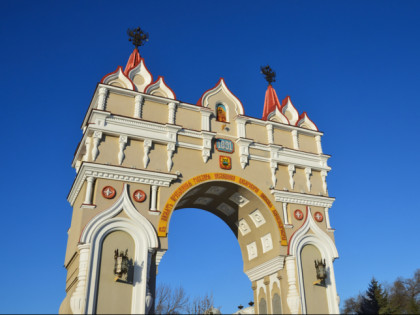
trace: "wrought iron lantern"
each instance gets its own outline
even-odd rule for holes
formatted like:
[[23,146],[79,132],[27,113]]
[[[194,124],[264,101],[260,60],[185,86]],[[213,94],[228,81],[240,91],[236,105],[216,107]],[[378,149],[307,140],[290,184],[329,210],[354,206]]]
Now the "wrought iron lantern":
[[325,286],[325,281],[327,277],[326,267],[325,258],[324,260],[320,259],[322,260],[315,260],[316,275],[318,280],[313,283],[317,285]]
[[114,252],[114,262],[115,260],[114,269],[114,273],[116,276],[115,281],[119,279],[124,275],[128,274],[129,264],[128,253],[128,249],[124,252],[117,249]]

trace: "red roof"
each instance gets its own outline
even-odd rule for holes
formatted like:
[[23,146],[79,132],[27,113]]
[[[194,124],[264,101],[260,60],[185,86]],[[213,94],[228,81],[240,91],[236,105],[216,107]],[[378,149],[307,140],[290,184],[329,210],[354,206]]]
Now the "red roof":
[[124,72],[125,75],[128,76],[128,73],[140,63],[141,59],[139,52],[137,48],[135,48],[131,54],[129,58],[126,66]]
[[280,103],[275,90],[271,85],[269,85],[266,92],[264,106],[263,114],[262,119],[266,121],[268,116],[271,112],[275,111],[276,107],[280,110]]

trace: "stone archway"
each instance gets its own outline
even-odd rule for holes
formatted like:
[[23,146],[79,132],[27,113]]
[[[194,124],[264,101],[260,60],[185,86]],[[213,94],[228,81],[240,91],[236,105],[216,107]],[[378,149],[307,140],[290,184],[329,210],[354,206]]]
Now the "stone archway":
[[[292,252],[296,247],[290,247],[291,240],[315,237],[318,241],[321,255],[326,255],[331,271],[336,254],[333,231],[327,214],[335,198],[329,197],[326,183],[328,155],[322,154],[321,133],[305,112],[300,115],[288,96],[280,103],[271,84],[266,93],[263,118],[259,119],[246,116],[243,104],[228,88],[221,78],[214,87],[204,92],[197,104],[189,104],[177,100],[174,92],[161,76],[154,80],[136,49],[130,59],[136,61],[105,76],[97,87],[82,125],[83,135],[72,162],[77,174],[68,197],[73,209],[73,215],[65,261],[68,274],[66,289],[67,295],[60,308],[61,313],[85,313],[98,309],[94,298],[100,288],[94,283],[105,283],[105,290],[133,305],[128,309],[152,312],[154,283],[158,264],[167,249],[171,215],[175,210],[185,207],[201,208],[210,211],[224,220],[236,235],[241,249],[245,272],[251,281],[255,300],[255,310],[263,309],[270,313],[280,310],[284,313],[301,313],[306,311],[300,266],[300,251]],[[113,257],[100,256],[102,246],[126,247],[124,239],[132,239],[136,245],[131,245],[132,257],[142,275],[134,286],[142,296],[129,300],[126,294],[131,283],[101,281],[100,277],[113,277],[113,270],[105,271],[98,276],[97,270],[112,263]],[[112,242],[103,243],[103,238],[88,238],[84,233],[93,223],[101,228],[99,236],[118,231]],[[335,281],[331,276],[324,303],[333,312],[337,304]],[[311,222],[312,228],[308,229],[303,222]],[[104,252],[112,252],[111,248],[105,248]],[[309,274],[316,271],[307,267]],[[303,211],[309,205],[312,211]],[[145,233],[138,233],[136,226]],[[119,225],[114,222],[126,222]]]

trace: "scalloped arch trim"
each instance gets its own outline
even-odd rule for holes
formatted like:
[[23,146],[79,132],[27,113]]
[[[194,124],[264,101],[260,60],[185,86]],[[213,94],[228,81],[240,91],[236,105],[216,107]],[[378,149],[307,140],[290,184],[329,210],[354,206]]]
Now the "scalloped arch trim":
[[116,70],[113,72],[108,74],[103,77],[100,83],[106,84],[109,85],[115,85],[126,89],[135,90],[135,87],[132,81],[125,75],[121,66],[118,66]]
[[139,64],[131,69],[128,73],[128,78],[134,83],[136,87],[138,92],[144,92],[147,86],[150,85],[153,80],[153,76],[147,68],[144,61],[144,58],[141,58]]
[[209,106],[208,99],[212,96],[220,92],[221,91],[230,99],[231,99],[235,106],[235,110],[237,115],[244,115],[244,108],[241,102],[229,89],[226,85],[224,79],[222,78],[221,77],[214,87],[210,89],[203,93],[203,94],[200,98],[197,103],[198,106],[208,107]]
[[288,119],[291,125],[295,125],[296,123],[299,119],[299,114],[297,110],[294,106],[291,100],[290,96],[286,96],[282,101],[281,111]]
[[165,83],[164,78],[163,76],[159,76],[157,80],[155,82],[151,83],[147,86],[144,88],[145,93],[152,95],[156,95],[161,96],[172,99],[176,99],[176,96],[173,90]]

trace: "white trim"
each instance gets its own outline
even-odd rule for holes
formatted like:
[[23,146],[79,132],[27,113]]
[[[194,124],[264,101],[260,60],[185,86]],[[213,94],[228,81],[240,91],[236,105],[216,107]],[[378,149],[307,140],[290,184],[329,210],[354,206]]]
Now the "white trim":
[[[306,221],[302,227],[298,230],[289,242],[289,254],[296,257],[296,261],[298,272],[299,287],[301,294],[300,296],[302,308],[302,315],[307,312],[306,308],[304,284],[303,274],[301,262],[301,251],[305,245],[314,245],[320,252],[323,259],[325,259],[328,276],[326,283],[326,290],[329,313],[334,314],[339,314],[339,309],[337,301],[338,300],[335,279],[333,265],[333,261],[338,257],[338,253],[334,243],[330,237],[325,232],[321,230],[313,219],[310,208],[308,206],[308,212]],[[310,228],[314,234],[307,234]]]
[[175,99],[175,96],[173,92],[167,85],[164,81],[164,79],[163,77],[159,77],[157,81],[154,83],[153,83],[146,88],[145,93],[148,94],[153,95],[153,93],[158,91],[160,90],[165,94],[167,98],[174,99]]
[[176,174],[164,173],[136,169],[132,169],[116,166],[97,164],[84,162],[81,167],[77,175],[67,199],[71,205],[73,205],[79,193],[86,178],[90,176],[96,178],[109,179],[126,182],[141,183],[145,184],[169,187],[170,183],[178,177]]
[[[146,287],[148,276],[149,251],[158,248],[158,242],[157,235],[151,223],[138,212],[131,202],[128,193],[127,185],[125,185],[124,190],[119,199],[108,209],[95,216],[86,226],[82,233],[80,240],[81,243],[89,244],[91,247],[87,276],[86,289],[86,302],[85,313],[91,314],[96,313],[97,287],[99,278],[101,249],[104,238],[110,233],[114,231],[123,231],[128,233],[133,238],[135,245],[134,268],[134,272],[131,313],[145,313]],[[114,218],[121,211],[125,211],[129,218]]]
[[102,81],[103,84],[110,85],[115,82],[117,82],[123,85],[123,88],[133,90],[134,86],[130,79],[125,75],[121,67],[118,67],[117,71],[113,73],[107,75]]
[[282,269],[283,269],[285,256],[278,256],[274,258],[246,271],[245,272],[250,280],[252,282],[263,278],[268,275],[270,275]]
[[327,207],[331,207],[336,198],[331,197],[319,196],[307,194],[292,192],[276,190],[271,190],[271,193],[274,195],[275,201],[279,202],[288,203],[307,205],[312,206]]
[[287,102],[282,109],[282,113],[287,117],[286,113],[288,112],[292,115],[291,119],[287,119],[290,121],[290,124],[295,125],[299,118],[299,114],[295,107],[291,101],[290,97],[287,97]]
[[[140,62],[136,67],[129,71],[128,76],[133,82],[139,92],[144,92],[145,87],[147,87],[152,81],[152,76],[145,66],[144,61],[142,58]],[[143,78],[144,81],[141,85],[137,85],[134,81],[135,76],[137,76],[137,75]]]

